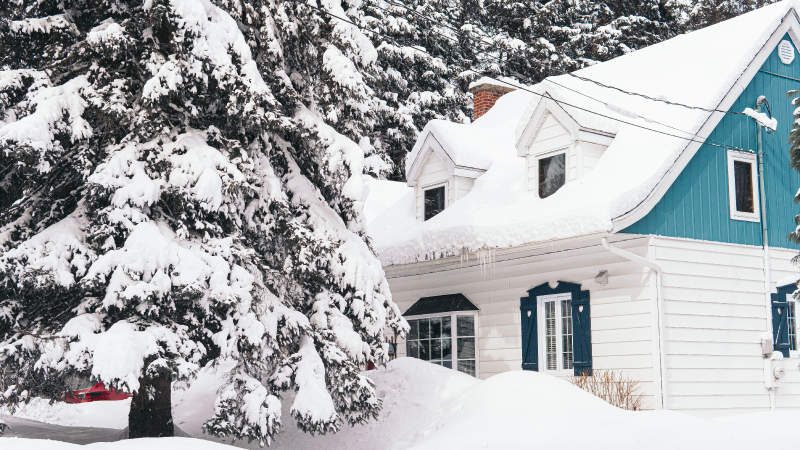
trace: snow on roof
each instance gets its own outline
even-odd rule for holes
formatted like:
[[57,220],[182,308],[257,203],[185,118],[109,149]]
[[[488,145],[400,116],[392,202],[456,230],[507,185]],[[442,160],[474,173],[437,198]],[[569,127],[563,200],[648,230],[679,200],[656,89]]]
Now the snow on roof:
[[504,156],[513,149],[513,131],[533,94],[523,91],[516,91],[505,95],[496,101],[496,105],[483,116],[471,124],[462,124],[441,120],[432,120],[426,125],[412,150],[406,157],[407,178],[411,179],[413,173],[423,161],[416,161],[428,137],[433,136],[442,147],[455,166],[483,170],[489,169],[495,158]]
[[515,89],[524,86],[516,80],[512,78],[504,77],[493,78],[487,77],[482,77],[477,80],[470,83],[468,87],[468,91],[472,91],[473,88],[484,85],[490,85],[498,87],[504,90]]
[[[504,248],[614,232],[614,221],[630,213],[645,214],[642,205],[667,174],[691,142],[684,138],[697,134],[706,123],[720,118],[704,110],[686,108],[627,94],[567,75],[552,77],[529,89],[540,95],[518,90],[503,96],[487,114],[470,125],[433,123],[426,127],[407,159],[407,167],[413,162],[429,132],[433,133],[449,155],[486,166],[487,162],[478,155],[489,159],[487,171],[478,177],[471,192],[427,222],[414,221],[413,195],[404,198],[367,226],[375,248],[383,264],[400,264],[461,253],[464,248],[472,252],[486,248]],[[798,0],[790,0],[774,4],[735,18],[578,71],[577,75],[625,90],[675,102],[710,109],[717,108],[730,91],[735,96],[746,86],[733,87],[789,12],[798,8]],[[516,156],[516,149],[531,119],[543,97],[553,97],[548,106],[562,108],[580,127],[615,135],[613,140],[590,174],[567,184],[547,199],[539,199],[536,193],[527,189],[525,159]]]

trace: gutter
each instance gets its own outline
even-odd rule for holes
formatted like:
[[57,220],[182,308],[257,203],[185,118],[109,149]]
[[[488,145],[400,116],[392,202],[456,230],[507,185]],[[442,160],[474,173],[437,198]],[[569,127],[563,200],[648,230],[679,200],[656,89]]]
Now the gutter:
[[657,321],[659,364],[661,403],[661,409],[667,409],[666,376],[666,359],[664,339],[663,302],[663,268],[656,262],[619,248],[609,244],[607,237],[603,237],[601,241],[604,248],[608,251],[627,260],[643,265],[656,273],[656,298],[655,300]]

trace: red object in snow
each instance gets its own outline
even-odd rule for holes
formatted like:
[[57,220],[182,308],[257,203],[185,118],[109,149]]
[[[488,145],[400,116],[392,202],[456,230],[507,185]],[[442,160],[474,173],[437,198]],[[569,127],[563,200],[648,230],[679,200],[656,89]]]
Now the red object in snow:
[[98,383],[93,386],[88,388],[72,391],[72,393],[67,393],[63,400],[68,403],[83,403],[97,401],[111,401],[124,400],[131,397],[131,395],[122,392],[118,393],[113,390],[107,390],[102,383]]

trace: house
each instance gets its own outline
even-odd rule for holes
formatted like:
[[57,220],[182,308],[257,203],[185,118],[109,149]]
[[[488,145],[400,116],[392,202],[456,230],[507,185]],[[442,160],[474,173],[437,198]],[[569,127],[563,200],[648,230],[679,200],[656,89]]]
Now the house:
[[[370,198],[385,203],[367,226],[375,249],[384,265],[394,299],[412,327],[407,339],[398,343],[400,355],[413,356],[483,378],[510,370],[536,370],[562,377],[594,370],[614,370],[640,382],[647,408],[683,410],[707,417],[800,406],[800,360],[794,292],[799,270],[791,263],[799,249],[787,239],[800,208],[793,203],[800,177],[789,165],[787,140],[795,108],[786,92],[800,87],[798,2],[781,2],[716,25],[601,63],[527,87],[502,80],[482,79],[473,84],[477,116],[471,125],[433,120],[426,126],[407,159],[407,186],[388,188],[388,181],[372,182]],[[391,191],[391,202],[380,193]]]

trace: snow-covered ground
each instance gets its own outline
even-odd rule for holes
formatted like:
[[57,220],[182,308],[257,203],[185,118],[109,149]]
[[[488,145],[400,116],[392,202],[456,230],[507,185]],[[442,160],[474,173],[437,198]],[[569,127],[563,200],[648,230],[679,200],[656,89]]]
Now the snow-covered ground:
[[[364,426],[346,427],[337,434],[311,437],[294,427],[286,409],[282,412],[286,429],[271,446],[276,450],[393,450],[500,449],[504,450],[541,448],[552,449],[717,449],[792,448],[797,440],[792,431],[800,421],[800,411],[784,411],[736,416],[718,420],[708,420],[673,411],[630,412],[617,409],[559,379],[534,372],[509,372],[481,381],[454,371],[410,358],[402,358],[371,374],[385,405],[379,419]],[[82,443],[92,440],[109,441],[124,435],[128,406],[126,402],[102,402],[79,405],[56,404],[51,406],[43,402],[30,405],[18,415],[48,423],[4,417],[14,429],[0,440],[0,447],[4,449],[74,449],[72,445],[39,440],[19,439],[29,437],[58,439]],[[202,422],[212,415],[212,404],[223,368],[216,370],[205,369],[189,389],[175,391],[173,408],[176,425],[193,438],[211,439],[201,432]],[[106,450],[146,449],[151,450],[221,450],[227,447],[187,438],[126,441],[91,445],[89,449]],[[259,448],[257,443],[235,442],[236,447]],[[106,427],[89,429],[79,427]]]

